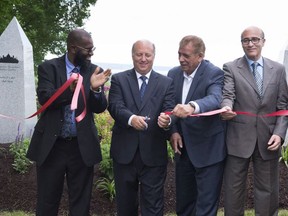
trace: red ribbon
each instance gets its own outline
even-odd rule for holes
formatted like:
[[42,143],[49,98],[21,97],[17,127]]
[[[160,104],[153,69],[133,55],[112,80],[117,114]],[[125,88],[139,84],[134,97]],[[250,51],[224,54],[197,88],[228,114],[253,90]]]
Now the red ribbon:
[[[235,111],[236,114],[239,115],[256,116],[266,117],[279,116],[288,116],[288,110],[281,110],[267,114],[259,115],[249,112],[239,111]],[[219,109],[207,112],[196,114],[189,115],[192,117],[195,116],[197,117],[202,116],[209,116],[218,114],[228,111],[224,108],[220,108],[222,109]],[[165,114],[166,114],[170,115],[174,113],[172,112],[165,112]]]
[[[71,77],[57,90],[41,108],[36,112],[28,117],[24,118],[27,119],[31,118],[41,113],[51,105],[51,103],[55,101],[70,85],[73,81],[78,79],[77,83],[72,99],[71,106],[71,110],[73,110],[77,109],[78,99],[80,91],[80,89],[84,99],[84,109],[82,113],[75,118],[77,122],[79,122],[85,117],[86,113],[86,99],[83,84],[82,86],[83,78],[79,73],[72,73]],[[7,116],[0,114],[0,117],[11,119],[18,119],[13,117]]]

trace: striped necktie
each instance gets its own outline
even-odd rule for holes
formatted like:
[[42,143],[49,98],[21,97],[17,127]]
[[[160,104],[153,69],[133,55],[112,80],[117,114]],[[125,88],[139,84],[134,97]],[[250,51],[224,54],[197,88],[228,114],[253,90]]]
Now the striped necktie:
[[141,76],[140,78],[142,81],[141,88],[140,86],[140,90],[141,102],[142,100],[144,96],[144,95],[147,85],[146,81],[147,77],[145,76]]
[[256,62],[252,63],[251,65],[253,69],[253,71],[252,69],[253,75],[255,79],[255,80],[258,90],[259,93],[262,97],[263,89],[263,81],[258,70],[257,69],[257,68],[259,64]]

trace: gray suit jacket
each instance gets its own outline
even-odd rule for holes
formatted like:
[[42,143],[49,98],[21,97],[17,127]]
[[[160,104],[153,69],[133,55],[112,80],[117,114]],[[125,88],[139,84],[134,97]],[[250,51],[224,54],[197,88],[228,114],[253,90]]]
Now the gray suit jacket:
[[[245,111],[260,115],[271,113],[280,110],[287,110],[288,92],[285,69],[284,66],[267,58],[263,58],[264,62],[263,77],[263,95],[261,99],[257,91],[257,87],[245,56],[223,65],[223,69],[225,74],[224,83],[222,107],[226,105],[232,107],[233,111]],[[227,142],[228,154],[244,158],[247,158],[251,156],[254,150],[257,140],[260,153],[263,159],[267,160],[279,157],[280,151],[271,151],[267,150],[268,145],[267,144],[272,134],[279,135],[284,141],[287,127],[287,117],[283,116],[279,117],[255,117],[242,115],[238,115],[227,123]]]

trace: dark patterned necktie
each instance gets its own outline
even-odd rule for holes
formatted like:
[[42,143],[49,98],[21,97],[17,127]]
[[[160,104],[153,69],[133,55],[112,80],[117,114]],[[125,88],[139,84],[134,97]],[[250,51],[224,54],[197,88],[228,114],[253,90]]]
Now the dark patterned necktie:
[[148,78],[145,76],[141,76],[140,79],[142,80],[142,84],[140,88],[140,92],[141,102],[142,100],[147,86],[146,80]]
[[[66,105],[64,109],[64,121],[61,133],[61,137],[65,137],[64,138],[68,137],[72,137],[77,135],[76,125],[75,118],[75,113],[74,109],[72,112],[71,108],[71,104],[67,105]],[[71,77],[72,73],[79,73],[79,69],[75,67],[69,74]]]
[[253,69],[253,72],[252,70],[255,80],[258,90],[259,94],[262,96],[263,87],[263,83],[262,79],[258,70],[257,71],[258,63],[256,62],[252,63],[251,65]]

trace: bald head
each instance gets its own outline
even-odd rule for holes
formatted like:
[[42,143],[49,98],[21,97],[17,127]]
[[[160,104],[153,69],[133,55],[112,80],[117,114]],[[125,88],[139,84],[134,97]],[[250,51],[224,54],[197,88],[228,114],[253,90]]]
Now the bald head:
[[68,35],[67,40],[67,44],[68,58],[72,64],[73,63],[76,66],[85,66],[89,64],[91,60],[91,56],[93,55],[94,48],[93,41],[91,36],[88,32],[83,29],[73,29]]
[[67,41],[67,48],[68,50],[71,45],[72,45],[81,43],[88,38],[91,38],[91,36],[88,32],[83,29],[75,29],[73,30],[68,34]]
[[151,42],[147,40],[139,40],[135,42],[132,47],[132,58],[134,67],[136,71],[142,75],[145,75],[151,71],[152,69],[153,64],[155,56],[155,45]]
[[241,35],[241,40],[243,39],[245,34],[248,32],[254,32],[254,33],[259,35],[261,39],[262,38],[266,38],[265,37],[264,33],[262,29],[256,26],[250,26],[245,29],[244,30]]
[[151,41],[144,39],[143,40],[139,40],[134,43],[132,47],[132,56],[134,52],[135,53],[136,50],[138,46],[141,46],[150,47],[150,48],[153,52],[154,56],[155,54],[155,46]]

